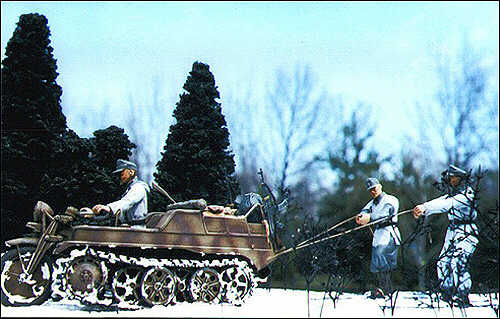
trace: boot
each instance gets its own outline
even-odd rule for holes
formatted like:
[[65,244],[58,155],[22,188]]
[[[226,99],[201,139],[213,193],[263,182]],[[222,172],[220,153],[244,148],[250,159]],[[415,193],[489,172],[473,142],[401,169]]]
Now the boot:
[[382,298],[386,298],[385,297],[384,293],[381,288],[373,288],[369,296],[370,299]]
[[384,279],[384,285],[383,289],[386,295],[390,295],[393,293],[393,289],[391,275],[392,272],[391,271],[387,271],[386,273],[385,271],[383,275]]
[[472,306],[468,297],[468,294],[464,292],[459,292],[454,300],[457,306],[463,308],[467,307]]
[[377,273],[376,274],[376,275],[378,283],[378,287],[383,291],[384,295],[388,295],[392,293],[392,287],[391,272],[389,271],[385,271]]
[[371,292],[370,298],[372,299],[379,298],[383,298],[386,296],[387,286],[387,276],[388,272],[377,272],[375,273],[374,273],[377,280],[377,286],[379,287],[374,288]]

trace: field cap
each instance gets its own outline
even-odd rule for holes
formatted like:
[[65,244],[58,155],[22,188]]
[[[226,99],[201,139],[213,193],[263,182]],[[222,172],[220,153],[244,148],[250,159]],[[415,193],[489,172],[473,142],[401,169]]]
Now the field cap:
[[112,172],[115,173],[116,173],[120,172],[125,169],[131,169],[137,171],[137,166],[135,163],[121,159],[118,159],[116,165],[116,170]]
[[367,190],[369,190],[374,187],[378,185],[380,185],[380,184],[377,178],[369,178],[366,180],[366,184]]

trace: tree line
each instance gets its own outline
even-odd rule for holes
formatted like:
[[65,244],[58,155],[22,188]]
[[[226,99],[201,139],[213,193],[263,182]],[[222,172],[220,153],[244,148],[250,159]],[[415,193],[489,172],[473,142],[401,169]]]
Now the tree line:
[[[290,202],[287,214],[281,217],[283,240],[289,247],[320,232],[327,227],[357,213],[370,200],[363,183],[367,177],[378,177],[387,193],[397,196],[402,210],[440,195],[433,185],[449,162],[475,171],[480,181],[480,241],[472,270],[474,289],[498,289],[498,162],[498,148],[491,147],[489,132],[496,127],[491,118],[498,118],[498,107],[487,99],[487,78],[478,61],[464,53],[461,73],[456,76],[445,66],[439,69],[443,84],[438,93],[438,108],[428,108],[426,114],[438,119],[433,126],[423,121],[421,140],[412,142],[399,156],[382,157],[373,146],[375,128],[369,124],[366,106],[360,105],[349,113],[342,102],[315,92],[313,74],[308,67],[298,67],[291,76],[283,71],[277,72],[275,85],[269,88],[266,121],[249,111],[237,118],[236,113],[252,109],[238,99],[230,102],[231,108],[226,109],[235,123],[226,122],[214,76],[206,63],[194,62],[173,112],[175,123],[171,125],[153,175],[155,181],[166,189],[178,201],[203,198],[210,204],[230,205],[238,194],[262,191],[256,171],[263,166],[278,198],[290,193]],[[141,126],[128,131],[115,125],[94,131],[91,138],[81,138],[68,126],[61,105],[62,88],[57,84],[57,64],[52,52],[48,22],[42,14],[23,14],[7,46],[2,66],[2,189],[1,211],[2,225],[2,242],[26,232],[25,223],[31,220],[33,207],[38,200],[45,201],[57,211],[63,211],[67,206],[84,207],[116,200],[124,190],[111,173],[118,158],[138,160],[140,171],[142,163],[151,165],[151,157],[147,156],[148,139],[141,137]],[[332,284],[343,289],[365,290],[373,281],[368,270],[372,235],[366,230],[283,257],[272,265],[272,286],[330,289]],[[398,274],[394,285],[407,289],[425,289],[436,275],[433,257],[440,251],[448,218],[438,215],[421,222],[408,215],[400,218],[399,226],[403,235]],[[151,192],[150,211],[163,211],[169,202],[157,192]],[[496,152],[487,170],[472,167],[474,161]],[[443,145],[437,147],[424,144],[428,134],[443,136]],[[323,174],[334,176],[334,185],[325,185]],[[437,154],[444,156],[444,160],[436,161]]]

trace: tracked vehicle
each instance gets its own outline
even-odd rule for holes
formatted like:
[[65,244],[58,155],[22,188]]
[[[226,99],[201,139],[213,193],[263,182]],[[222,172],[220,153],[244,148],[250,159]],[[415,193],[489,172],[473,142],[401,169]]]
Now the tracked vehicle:
[[78,299],[84,303],[129,308],[170,304],[174,302],[223,302],[240,304],[251,295],[259,280],[265,280],[270,272],[268,266],[281,248],[276,231],[276,223],[273,217],[279,206],[256,202],[241,215],[214,214],[202,208],[185,208],[181,206],[161,212],[150,212],[140,225],[120,224],[118,218],[104,219],[87,208],[77,209],[69,208],[63,213],[57,214],[45,203],[39,201],[35,207],[33,221],[26,224],[33,231],[32,235],[7,241],[8,251],[2,255],[1,292],[1,303],[8,306],[25,306],[41,304],[50,299],[59,300],[63,298]]

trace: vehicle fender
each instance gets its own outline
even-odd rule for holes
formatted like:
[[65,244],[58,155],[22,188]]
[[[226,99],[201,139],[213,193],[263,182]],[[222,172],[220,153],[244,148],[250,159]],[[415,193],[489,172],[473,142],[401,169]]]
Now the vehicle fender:
[[259,270],[257,274],[259,278],[263,279],[267,279],[267,277],[271,274],[271,270],[269,266],[267,266]]
[[23,245],[36,246],[38,242],[38,238],[28,237],[24,237],[26,238],[19,238],[8,240],[5,242],[6,246],[10,247],[15,246]]

